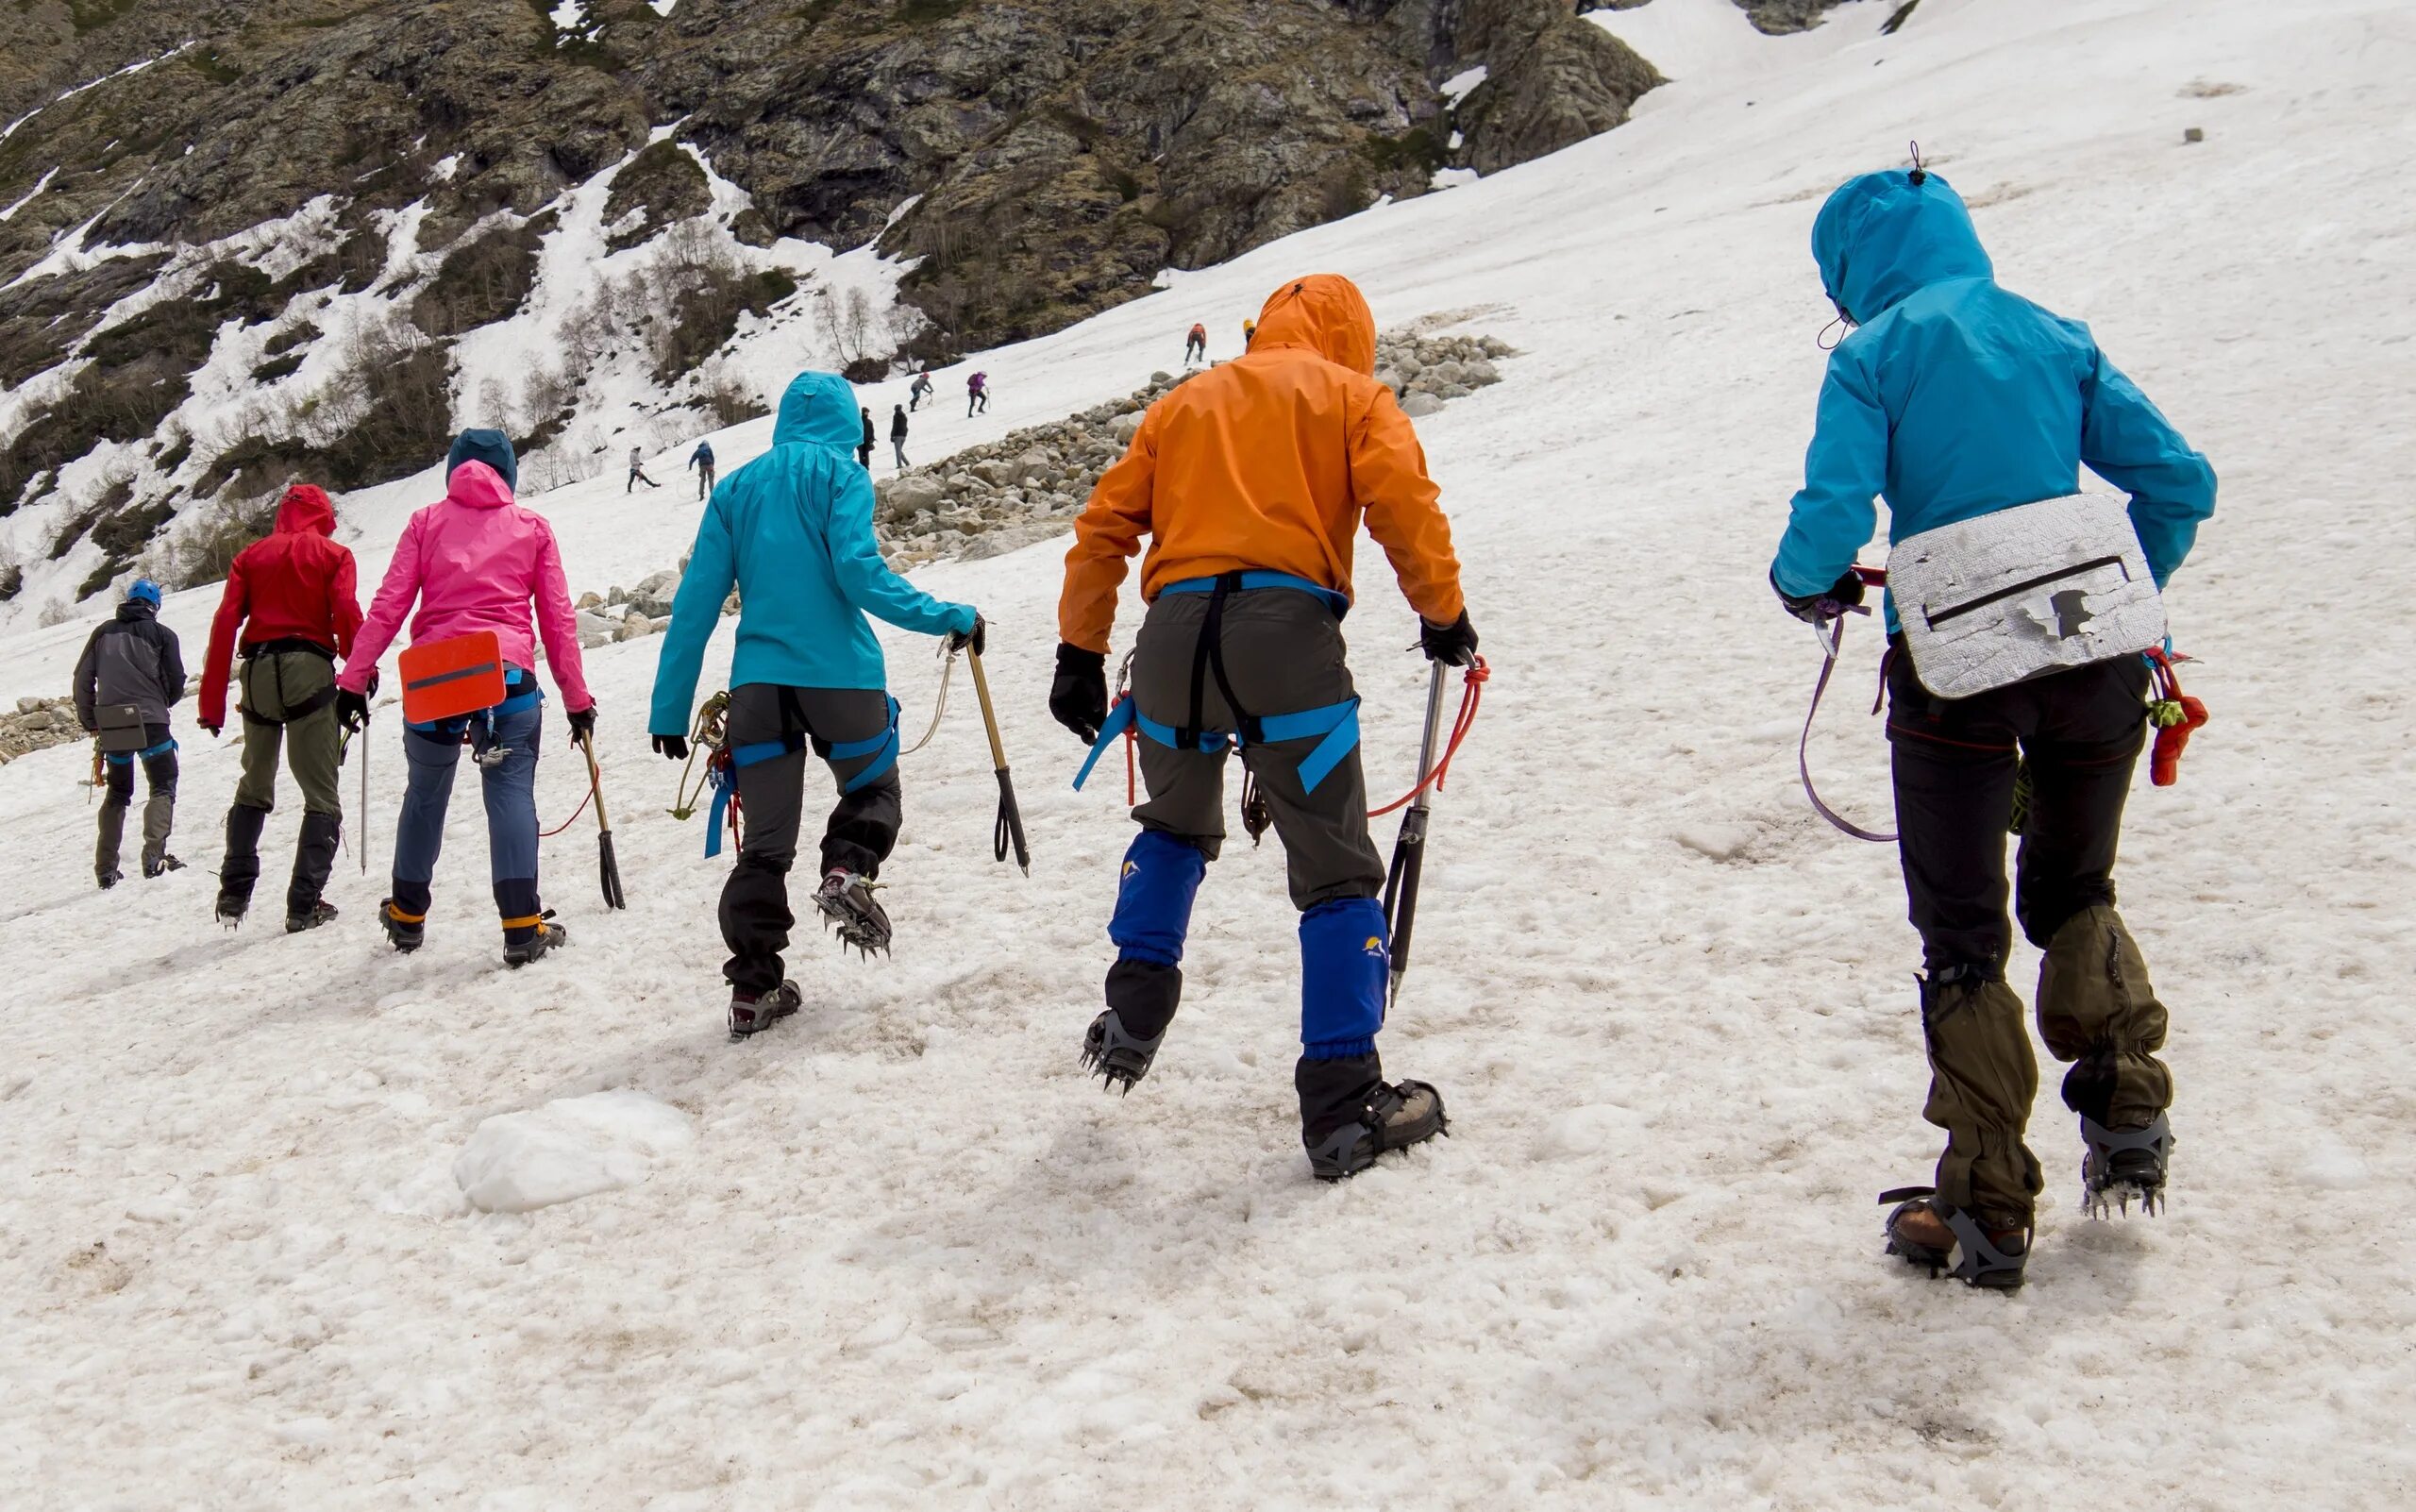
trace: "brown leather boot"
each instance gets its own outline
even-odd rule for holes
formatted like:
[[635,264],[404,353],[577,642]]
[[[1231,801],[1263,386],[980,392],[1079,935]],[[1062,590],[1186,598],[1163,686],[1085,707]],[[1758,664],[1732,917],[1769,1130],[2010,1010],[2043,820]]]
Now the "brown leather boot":
[[1938,1200],[1930,1188],[1915,1187],[1883,1192],[1880,1201],[1899,1203],[1888,1218],[1888,1252],[1903,1256],[1910,1264],[1929,1266],[1934,1276],[1950,1276],[1975,1286],[2009,1290],[2022,1286],[2032,1235],[2030,1222],[2005,1214],[1971,1214]]

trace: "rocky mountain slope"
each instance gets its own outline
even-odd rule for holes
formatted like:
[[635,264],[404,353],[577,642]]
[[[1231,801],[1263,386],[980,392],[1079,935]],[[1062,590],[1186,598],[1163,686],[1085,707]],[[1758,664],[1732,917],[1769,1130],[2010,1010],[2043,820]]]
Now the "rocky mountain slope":
[[1659,75],[1564,0],[296,0],[172,5],[160,0],[0,0],[0,611],[39,578],[54,611],[141,569],[206,579],[292,473],[355,489],[416,469],[458,423],[503,423],[539,455],[539,481],[590,472],[629,429],[743,416],[800,356],[876,376],[897,359],[936,359],[1044,332],[1150,290],[1164,269],[1208,265],[1310,225],[1511,166],[1618,125]]

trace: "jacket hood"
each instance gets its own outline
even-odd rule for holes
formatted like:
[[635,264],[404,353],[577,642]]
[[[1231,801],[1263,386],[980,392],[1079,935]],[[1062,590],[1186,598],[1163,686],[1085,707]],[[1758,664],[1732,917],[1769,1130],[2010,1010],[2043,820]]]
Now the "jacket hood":
[[516,489],[516,457],[511,442],[499,429],[473,428],[462,431],[453,443],[448,454],[446,468],[447,478],[466,461],[481,461],[495,472],[508,489]]
[[1918,185],[1904,170],[1857,176],[1832,193],[1816,218],[1811,247],[1830,298],[1855,324],[1867,324],[1923,286],[1953,279],[1993,277],[1993,268],[1962,201],[1944,177],[1928,172]]
[[1259,316],[1252,352],[1283,345],[1305,346],[1334,362],[1367,377],[1375,372],[1376,330],[1373,316],[1361,293],[1350,279],[1337,275],[1320,274],[1288,281],[1267,299]]
[[476,509],[500,508],[514,501],[512,488],[495,470],[483,462],[474,460],[463,462],[453,470],[449,481],[447,498],[454,503]]
[[121,621],[130,621],[155,619],[159,612],[159,607],[146,599],[130,598],[118,605],[114,617]]
[[334,507],[326,493],[316,485],[299,484],[289,489],[279,503],[274,529],[278,533],[312,533],[324,536],[333,536],[335,522]]
[[838,375],[807,370],[794,378],[782,396],[773,436],[773,446],[814,445],[852,452],[861,444],[864,417],[850,384]]

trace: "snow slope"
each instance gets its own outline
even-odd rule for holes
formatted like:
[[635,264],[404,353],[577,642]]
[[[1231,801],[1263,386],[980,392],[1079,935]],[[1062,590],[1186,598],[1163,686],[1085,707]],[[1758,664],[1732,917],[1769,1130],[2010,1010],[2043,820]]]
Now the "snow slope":
[[[548,887],[576,945],[526,973],[498,969],[466,785],[424,952],[394,957],[370,927],[402,767],[390,720],[371,743],[370,879],[339,867],[340,928],[301,939],[209,922],[212,835],[234,753],[188,733],[180,876],[94,893],[75,748],[0,767],[0,956],[26,984],[0,1028],[0,1482],[23,1506],[903,1507],[2402,1507],[2411,1501],[2411,1151],[2409,709],[2416,233],[2405,187],[2416,15],[2389,0],[2071,0],[2052,7],[1929,0],[1893,39],[1866,4],[1784,67],[1707,59],[1631,127],[1480,183],[1317,229],[1041,342],[983,356],[1001,398],[982,421],[943,409],[925,445],[975,440],[1130,389],[1203,317],[1218,344],[1284,275],[1328,267],[1360,277],[1387,325],[1445,311],[1521,346],[1502,381],[1424,423],[1496,676],[1477,734],[1439,808],[1418,962],[1385,1043],[1390,1068],[1446,1087],[1455,1136],[1334,1190],[1310,1182],[1292,1124],[1293,945],[1277,852],[1235,844],[1200,898],[1186,1008],[1145,1086],[1107,1100],[1074,1066],[1109,952],[1100,932],[1128,824],[1114,795],[1065,791],[1075,745],[1046,720],[1057,548],[927,571],[928,587],[981,604],[1036,854],[1029,882],[987,855],[993,789],[969,697],[907,771],[907,832],[887,876],[899,954],[865,966],[809,934],[791,959],[809,1011],[758,1043],[723,1043],[710,865],[639,728],[656,642],[591,655],[629,913],[601,914],[585,828],[547,842]],[[1876,1190],[1929,1171],[1910,935],[1890,855],[1825,829],[1794,791],[1791,743],[1818,656],[1762,581],[1811,419],[1825,308],[1804,243],[1820,193],[1914,138],[1968,195],[2008,285],[2085,319],[2222,470],[2224,502],[2172,596],[2194,691],[2215,710],[2174,790],[2141,789],[2131,812],[2123,900],[2174,1013],[2176,1194],[2164,1218],[2095,1225],[2071,1211],[2079,1150],[2049,1080],[2033,1134],[2052,1174],[2031,1287],[2008,1300],[1936,1285],[1878,1254]],[[588,1130],[618,1188],[522,1213],[473,1213],[455,1168],[486,1119],[526,1112],[521,1127]],[[1355,638],[1373,786],[1405,786],[1422,680],[1408,616],[1366,549]],[[601,483],[547,496],[579,585],[676,559],[694,507]],[[1834,799],[1868,819],[1885,813],[1884,750],[1848,687],[1815,749]],[[55,630],[0,647],[11,680],[58,688],[75,644]],[[937,680],[929,643],[891,638],[893,680],[917,726]],[[538,791],[550,823],[578,798],[555,724]]]

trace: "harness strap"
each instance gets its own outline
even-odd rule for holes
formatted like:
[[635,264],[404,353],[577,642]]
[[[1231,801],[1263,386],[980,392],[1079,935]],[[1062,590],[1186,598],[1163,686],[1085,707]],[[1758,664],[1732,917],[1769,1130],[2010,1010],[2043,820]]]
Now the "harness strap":
[[843,785],[842,794],[851,794],[878,781],[897,764],[899,753],[898,724],[901,704],[893,697],[887,697],[888,723],[881,734],[860,741],[830,744],[827,760],[834,763],[870,756],[877,758]]
[[[1342,702],[1259,720],[1261,744],[1318,737],[1319,743],[1302,760],[1299,768],[1305,791],[1313,791],[1360,741],[1358,715],[1361,700],[1357,696]],[[1216,754],[1250,745],[1232,733],[1212,731],[1196,734],[1187,746],[1181,738],[1183,732],[1139,713],[1136,699],[1126,697],[1116,706],[1075,779],[1074,787],[1079,791],[1105,752],[1129,728],[1170,749],[1194,749],[1203,754]]]
[[106,754],[104,759],[110,764],[121,765],[129,765],[138,759],[148,761],[179,749],[176,739],[172,737],[164,741],[134,752],[113,753]]
[[[405,724],[406,731],[441,738],[447,727],[453,727],[456,740],[473,719],[492,720],[519,714],[541,703],[544,697],[532,675],[513,666],[506,671],[507,697],[498,704],[440,721]],[[330,689],[326,696],[332,703],[335,690]],[[510,690],[525,687],[525,691],[513,693]]]
[[1269,588],[1283,588],[1308,593],[1323,601],[1339,619],[1345,616],[1352,604],[1347,596],[1303,578],[1272,570],[1246,569],[1217,576],[1184,580],[1159,588],[1159,594],[1212,594],[1223,583],[1243,591]]

